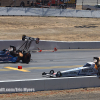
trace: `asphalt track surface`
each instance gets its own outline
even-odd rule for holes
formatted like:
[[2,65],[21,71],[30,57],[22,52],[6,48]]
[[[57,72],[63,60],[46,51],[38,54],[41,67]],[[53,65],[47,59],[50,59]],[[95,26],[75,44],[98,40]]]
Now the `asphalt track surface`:
[[[78,49],[80,50],[59,50],[55,52],[49,51],[38,52],[34,52],[30,53],[32,54],[32,59],[30,63],[29,64],[25,64],[20,62],[21,63],[0,63],[0,78],[1,82],[3,80],[14,80],[31,79],[38,79],[43,78],[42,76],[42,72],[48,72],[53,69],[53,70],[57,71],[61,71],[72,68],[76,67],[80,67],[86,63],[86,62],[93,61],[93,57],[98,57],[100,54],[100,50],[82,50]],[[22,69],[18,69],[18,66],[22,66]]]

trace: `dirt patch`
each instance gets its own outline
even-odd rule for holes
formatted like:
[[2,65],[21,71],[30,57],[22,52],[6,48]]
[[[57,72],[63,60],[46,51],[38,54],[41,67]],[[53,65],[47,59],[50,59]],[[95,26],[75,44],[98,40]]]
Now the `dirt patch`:
[[74,100],[72,99],[77,100],[95,100],[93,99],[99,100],[100,88],[86,88],[84,89],[80,88],[82,89],[78,89],[64,90],[60,90],[46,91],[42,91],[27,93],[19,93],[5,94],[0,94],[0,100],[6,100],[4,99],[9,100],[48,100],[46,99],[51,100]]
[[99,24],[100,19],[96,18],[75,18],[57,17],[17,17],[9,16],[7,17],[0,17],[0,39],[3,40],[10,40],[21,39],[21,37],[24,33],[25,34],[29,36],[36,37],[40,37],[41,40],[49,40],[66,41],[99,41],[100,39],[100,33],[99,35],[100,29],[100,22]]

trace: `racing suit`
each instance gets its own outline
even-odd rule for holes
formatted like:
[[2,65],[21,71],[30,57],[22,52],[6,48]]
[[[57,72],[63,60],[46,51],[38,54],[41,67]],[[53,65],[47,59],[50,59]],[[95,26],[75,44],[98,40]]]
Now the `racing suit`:
[[98,75],[100,75],[100,62],[99,61],[100,57],[95,57],[93,58],[97,60],[95,63],[95,67],[94,68],[98,70],[97,76]]

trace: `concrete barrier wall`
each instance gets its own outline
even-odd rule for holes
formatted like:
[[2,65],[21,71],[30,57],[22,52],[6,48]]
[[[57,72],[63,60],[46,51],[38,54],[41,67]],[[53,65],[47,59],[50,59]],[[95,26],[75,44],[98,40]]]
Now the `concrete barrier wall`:
[[[26,88],[29,89],[33,89],[35,90],[29,92],[37,91],[41,91],[52,90],[57,90],[72,89],[84,88],[93,87],[99,87],[100,85],[100,79],[96,76],[84,76],[82,77],[73,77],[57,78],[47,78],[41,79],[21,80],[5,81],[0,81],[0,93],[4,93],[17,92],[28,92],[23,90],[24,89]],[[8,89],[15,89],[15,90],[16,91],[12,90],[10,92]],[[23,89],[18,91],[17,89]],[[3,90],[4,88],[4,92]],[[9,91],[5,91],[7,90]]]
[[88,76],[84,77],[74,77],[62,78],[45,80],[45,90],[56,90],[71,89],[85,88],[94,87],[99,87],[100,85],[100,79],[98,77],[94,76],[86,77]]
[[83,10],[78,10],[64,9],[59,9],[45,8],[30,8],[26,7],[28,8],[14,7],[0,7],[0,15],[3,16],[51,16],[66,17],[87,17],[96,18],[100,18],[100,11],[99,10],[95,11],[89,10],[91,11]]
[[[63,42],[59,41],[41,41],[39,42],[41,43],[37,44],[33,41],[31,45],[30,50],[37,50],[37,48],[39,48],[43,50],[51,50],[55,48],[56,47],[58,49],[100,49],[100,41],[88,42],[89,41],[83,42],[79,42],[81,41],[77,42],[79,41],[75,42],[67,42],[61,41]],[[0,50],[6,49],[11,45],[18,47],[17,48],[18,50],[19,48],[24,42],[25,41],[18,40],[12,41],[14,40],[10,41],[12,40],[8,41],[10,40],[6,41],[0,41]]]

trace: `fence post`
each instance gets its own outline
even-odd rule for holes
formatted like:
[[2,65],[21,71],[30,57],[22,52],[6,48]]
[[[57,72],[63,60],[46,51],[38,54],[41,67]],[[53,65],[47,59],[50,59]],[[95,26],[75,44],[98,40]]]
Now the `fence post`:
[[68,7],[68,0],[67,1],[67,9]]
[[85,0],[82,0],[82,11],[83,9],[83,1]]

